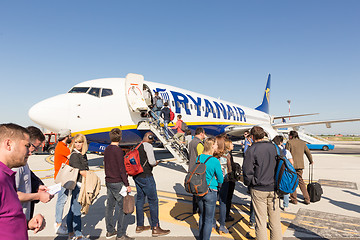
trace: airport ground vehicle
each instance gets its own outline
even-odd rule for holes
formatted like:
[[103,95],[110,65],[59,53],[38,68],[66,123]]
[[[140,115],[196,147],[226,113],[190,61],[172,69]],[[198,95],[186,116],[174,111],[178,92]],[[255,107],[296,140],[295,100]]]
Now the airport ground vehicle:
[[334,148],[334,146],[335,145],[326,143],[322,144],[313,144],[307,143],[308,148],[311,150],[322,150],[326,151],[335,149]]
[[[323,151],[333,150],[335,146],[334,145],[329,143],[324,140],[321,140],[317,138],[315,138],[306,133],[302,131],[298,131],[299,138],[304,141],[306,142],[307,146],[310,150],[325,150]],[[283,135],[284,134],[287,139],[288,137],[288,133],[290,130],[291,129],[287,129],[283,131]]]
[[56,145],[58,141],[58,135],[55,133],[51,132],[49,133],[45,133],[45,142],[42,150],[43,152],[47,152],[51,155],[53,155],[54,154]]
[[322,140],[313,137],[308,134],[304,133],[306,132],[299,131],[298,133],[300,138],[301,139],[306,142],[309,149],[312,150],[322,150],[326,151],[335,149],[334,148],[334,145]]

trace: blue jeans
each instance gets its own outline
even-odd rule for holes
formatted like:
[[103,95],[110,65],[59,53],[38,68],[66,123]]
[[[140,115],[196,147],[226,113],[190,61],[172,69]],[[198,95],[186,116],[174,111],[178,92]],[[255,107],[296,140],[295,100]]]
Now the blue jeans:
[[289,202],[290,194],[287,194],[283,196],[283,207],[288,207],[289,206]]
[[62,219],[64,207],[67,201],[68,196],[69,194],[69,190],[62,187],[61,186],[61,190],[58,194],[57,203],[56,201],[56,206],[55,219],[56,223],[62,223]]
[[169,132],[168,134],[169,129],[168,128],[169,120],[164,120],[164,130],[166,138],[169,139]]
[[74,232],[75,230],[75,237],[82,236],[81,227],[82,229],[81,222],[81,206],[78,200],[80,189],[77,185],[72,192],[71,200],[70,205],[69,211],[67,217],[67,221],[68,233]]
[[220,226],[225,226],[226,214],[227,194],[228,195],[229,182],[227,181],[222,184],[222,185],[219,192],[219,199],[220,213],[219,220]]
[[120,193],[121,188],[125,185],[121,182],[115,183],[110,183],[106,182],[107,192],[107,199],[105,215],[105,219],[107,232],[111,233],[114,232],[116,224],[114,220],[114,216],[115,204],[117,203],[119,210],[117,225],[117,237],[121,237],[126,234],[126,231],[128,224],[126,215],[123,212],[123,198],[124,198]]
[[[152,113],[152,117],[157,121],[158,125],[160,122],[161,108],[159,111],[158,108],[155,106],[152,110],[153,111]],[[155,114],[153,114],[154,111]]]
[[250,221],[248,222],[252,223],[255,223],[255,213],[252,200],[251,199],[250,206]]
[[215,211],[217,198],[217,192],[212,190],[209,190],[209,191],[206,195],[202,197],[198,197],[199,201],[198,203],[200,212],[199,215],[200,215],[199,222],[199,239],[202,240],[209,240],[210,238],[213,224],[213,220],[215,215]]
[[135,184],[136,186],[137,194],[135,206],[136,206],[136,214],[137,226],[144,226],[144,211],[145,197],[147,197],[150,211],[151,227],[155,227],[159,226],[159,220],[158,218],[159,214],[158,199],[155,180],[154,180],[153,176],[149,176],[144,178],[138,177],[134,177]]

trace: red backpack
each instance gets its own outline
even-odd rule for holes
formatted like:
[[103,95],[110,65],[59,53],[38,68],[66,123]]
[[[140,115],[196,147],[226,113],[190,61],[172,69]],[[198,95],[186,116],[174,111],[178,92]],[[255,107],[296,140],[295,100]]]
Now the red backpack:
[[140,162],[140,157],[138,149],[143,142],[142,142],[135,148],[134,148],[127,153],[124,157],[124,163],[126,171],[129,174],[127,175],[133,176],[137,175],[143,172],[143,167]]
[[174,111],[173,113],[172,111],[169,107],[170,111],[170,121],[173,121],[175,117]]

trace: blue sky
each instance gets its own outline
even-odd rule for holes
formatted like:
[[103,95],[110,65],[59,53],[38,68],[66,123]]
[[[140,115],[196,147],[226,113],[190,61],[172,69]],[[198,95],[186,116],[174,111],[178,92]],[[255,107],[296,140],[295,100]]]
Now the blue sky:
[[[83,81],[105,77],[125,77],[128,72],[143,74],[146,80],[169,84],[223,99],[249,107],[257,107],[261,102],[268,72],[272,74],[271,98],[270,112],[274,115],[288,115],[288,105],[286,100],[291,99],[291,113],[296,114],[320,112],[318,116],[299,118],[292,121],[328,120],[346,118],[360,118],[359,96],[360,54],[360,1],[355,0],[339,1],[324,0],[314,1],[186,1],[157,0],[147,1],[110,1],[48,1],[0,1],[0,77],[1,87],[0,122],[14,122],[24,125],[33,124],[27,114],[28,108],[43,99],[66,92],[74,85]],[[314,133],[335,133],[360,134],[360,123],[335,124],[328,130],[324,125],[305,128]]]

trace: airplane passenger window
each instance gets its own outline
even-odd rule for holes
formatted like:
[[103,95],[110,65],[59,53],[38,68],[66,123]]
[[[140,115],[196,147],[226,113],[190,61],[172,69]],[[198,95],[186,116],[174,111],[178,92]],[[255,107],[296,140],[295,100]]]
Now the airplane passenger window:
[[86,93],[88,91],[89,87],[75,87],[71,89],[68,93]]
[[100,93],[100,88],[91,88],[89,92],[87,93],[94,96],[99,97]]
[[175,105],[173,100],[172,103],[173,108]]
[[183,103],[182,102],[182,107],[185,108],[185,104]]
[[113,95],[112,89],[108,89],[104,88],[105,89],[102,89],[101,97],[103,97]]
[[204,110],[204,105],[202,108],[203,112]]
[[193,105],[191,104],[190,103],[191,111],[193,109]]

